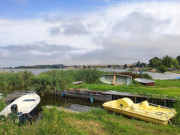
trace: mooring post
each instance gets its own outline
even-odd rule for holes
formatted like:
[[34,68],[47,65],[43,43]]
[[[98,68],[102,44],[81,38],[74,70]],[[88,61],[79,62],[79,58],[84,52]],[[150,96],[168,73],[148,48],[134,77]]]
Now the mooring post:
[[164,105],[166,108],[166,98],[165,100],[166,95],[164,95]]
[[93,102],[93,98],[91,92],[90,93],[90,102]]
[[112,102],[112,94],[110,94],[110,99]]
[[61,96],[62,97],[64,97],[66,93],[66,92],[65,90]]

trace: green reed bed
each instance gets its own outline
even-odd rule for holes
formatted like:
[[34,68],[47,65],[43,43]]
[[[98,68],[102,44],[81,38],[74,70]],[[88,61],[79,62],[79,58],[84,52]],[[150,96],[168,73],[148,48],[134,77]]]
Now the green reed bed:
[[71,134],[76,135],[90,135],[94,134],[94,135],[98,134],[109,135],[142,135],[140,134],[148,135],[152,134],[165,135],[178,135],[180,132],[180,128],[171,125],[167,125],[163,126],[149,123],[131,118],[124,117],[124,116],[109,112],[105,110],[101,109],[94,109],[87,113],[81,113],[77,114],[69,113],[57,110],[56,108],[51,109],[47,109],[45,108],[43,112],[43,119],[32,123],[32,125],[31,125],[27,123],[23,125],[20,127],[15,124],[14,124],[9,120],[3,121],[5,122],[0,121],[0,134],[16,135],[67,135]]
[[57,90],[61,90],[68,89],[71,84],[76,81],[82,81],[86,83],[95,83],[99,82],[99,77],[105,72],[103,72],[96,70],[91,70],[85,69],[87,70],[65,70],[67,71],[61,70],[55,70],[42,73],[40,75],[32,77],[31,80],[32,85],[36,91],[41,92],[39,93],[47,92],[51,92],[55,89]]
[[0,75],[0,91],[4,91],[3,92],[8,90],[23,89],[29,87],[31,83],[30,80],[30,79],[33,75],[32,72],[26,71],[21,71],[19,72],[1,72]]

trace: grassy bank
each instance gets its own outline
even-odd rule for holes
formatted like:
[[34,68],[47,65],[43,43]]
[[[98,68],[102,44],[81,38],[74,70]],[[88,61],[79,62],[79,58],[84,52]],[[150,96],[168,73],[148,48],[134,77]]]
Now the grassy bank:
[[0,134],[4,134],[13,135],[17,134],[26,135],[33,135],[31,134],[38,135],[36,134],[45,135],[66,135],[70,134],[77,135],[90,135],[94,134],[94,135],[98,134],[109,135],[140,135],[142,134],[147,135],[151,134],[166,135],[178,135],[180,132],[180,128],[169,125],[164,126],[148,123],[130,118],[127,118],[123,116],[112,113],[110,113],[102,109],[96,109],[91,111],[87,113],[83,113],[75,114],[65,112],[56,110],[55,108],[51,109],[45,109],[44,112],[43,119],[32,124],[33,125],[27,124],[20,127],[19,127],[11,122],[10,120],[4,120],[4,122],[0,121]]
[[119,85],[112,86],[114,85],[100,84],[87,84],[75,85],[71,85],[72,88],[84,88],[92,90],[102,91],[106,91],[111,90],[122,92],[128,92],[134,94],[147,95],[151,96],[164,97],[164,96],[171,97],[176,97],[174,98],[180,97],[180,80],[156,80],[155,85],[153,86],[145,86],[135,82],[132,84],[128,86],[124,85],[118,86]]
[[[61,70],[54,70],[46,72],[44,72],[39,75],[35,76],[30,72],[26,71],[16,72],[8,72],[10,73],[4,72],[0,73],[0,91],[3,92],[9,90],[17,90],[26,89],[30,88],[37,91],[39,93],[44,93],[51,92],[54,90],[62,90],[70,88],[84,88],[92,90],[105,91],[111,90],[123,92],[129,92],[133,94],[147,95],[152,96],[162,97],[166,96],[171,97],[180,97],[180,80],[156,80],[154,86],[147,87],[133,81],[133,82],[134,83],[129,86],[122,85],[120,86],[116,86],[108,85],[104,84],[99,81],[100,76],[104,74],[108,74],[108,73],[96,70],[85,69],[83,70],[69,70],[65,71]],[[73,84],[71,83],[76,81],[83,81],[84,83],[85,84],[77,85],[71,85]],[[151,77],[145,74],[144,74],[143,78],[149,78]]]

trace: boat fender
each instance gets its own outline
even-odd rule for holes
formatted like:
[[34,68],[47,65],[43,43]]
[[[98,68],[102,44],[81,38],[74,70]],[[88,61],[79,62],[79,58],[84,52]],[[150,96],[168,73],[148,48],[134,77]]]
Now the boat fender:
[[17,113],[18,112],[18,108],[17,104],[13,104],[11,107],[11,112],[13,113]]
[[61,96],[62,97],[64,97],[66,93],[65,91]]
[[90,94],[90,102],[92,103],[93,102],[93,98],[91,92]]

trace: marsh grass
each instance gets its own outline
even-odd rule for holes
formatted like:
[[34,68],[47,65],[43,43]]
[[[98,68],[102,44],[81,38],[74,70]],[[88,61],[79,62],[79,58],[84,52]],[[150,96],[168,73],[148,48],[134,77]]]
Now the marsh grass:
[[82,81],[85,83],[97,83],[99,80],[99,78],[104,72],[96,70],[93,70],[86,69],[82,70],[66,70],[68,71],[60,70],[56,70],[45,72],[37,76],[32,77],[31,80],[32,85],[36,91],[41,93],[46,92],[51,92],[55,89],[56,90],[61,90],[68,89],[71,84],[75,81]]
[[128,118],[121,115],[110,112],[107,111],[99,108],[97,109],[92,109],[90,112],[86,113],[85,112],[76,114],[57,110],[55,107],[51,109],[44,108],[43,115],[43,119],[35,122],[31,125],[28,123],[25,124],[20,127],[14,124],[10,121],[8,119],[4,122],[0,121],[0,134],[4,134],[13,135],[17,134],[22,135],[57,135],[67,135],[71,134],[76,135],[90,135],[94,134],[94,135],[98,134],[107,135],[140,135],[142,134],[147,135],[151,134],[166,135],[178,135],[180,132],[180,128],[169,125],[163,126],[149,123],[142,121],[137,120],[132,118]]
[[179,125],[180,127],[180,100],[178,100],[174,107],[175,107],[175,108],[177,112],[176,118],[174,120],[174,124]]
[[11,71],[13,72],[1,72],[0,75],[0,91],[14,90],[17,89],[22,90],[20,89],[28,88],[30,85],[31,84],[30,79],[33,75],[32,72],[26,71],[15,72]]
[[4,97],[2,95],[0,98],[0,112],[3,110],[6,105],[4,101]]

